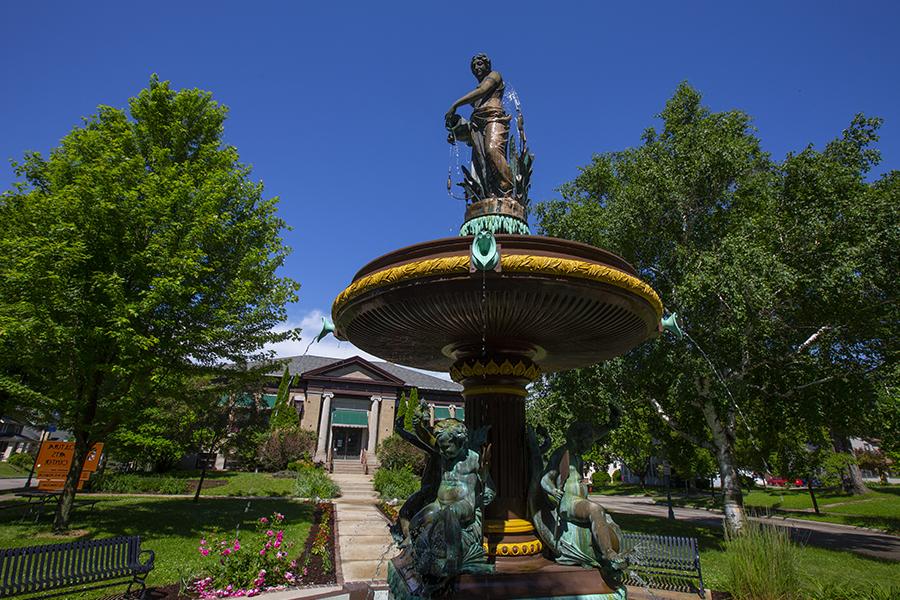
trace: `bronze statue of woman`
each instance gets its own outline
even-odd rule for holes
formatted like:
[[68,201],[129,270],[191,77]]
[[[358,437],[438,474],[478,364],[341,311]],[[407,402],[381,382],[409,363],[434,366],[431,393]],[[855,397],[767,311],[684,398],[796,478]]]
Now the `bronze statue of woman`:
[[[455,101],[445,115],[445,125],[451,133],[448,139],[451,143],[459,140],[473,147],[472,157],[476,171],[479,175],[486,193],[494,197],[510,197],[513,191],[513,184],[509,163],[507,158],[510,118],[502,104],[505,88],[503,80],[499,72],[493,70],[489,57],[482,53],[474,56],[471,61],[471,71],[479,83],[477,87]],[[470,122],[461,119],[455,110],[465,104],[471,104],[473,108]]]

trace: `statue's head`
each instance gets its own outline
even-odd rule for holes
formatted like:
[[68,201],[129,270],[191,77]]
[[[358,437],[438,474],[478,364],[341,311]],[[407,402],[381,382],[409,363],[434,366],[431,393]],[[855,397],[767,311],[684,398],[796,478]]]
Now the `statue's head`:
[[440,453],[443,458],[449,460],[457,457],[467,449],[468,433],[465,423],[453,418],[449,418],[437,422],[434,427],[437,446]]
[[485,53],[479,53],[472,57],[470,64],[471,71],[479,81],[489,74],[492,70],[492,66],[490,58]]

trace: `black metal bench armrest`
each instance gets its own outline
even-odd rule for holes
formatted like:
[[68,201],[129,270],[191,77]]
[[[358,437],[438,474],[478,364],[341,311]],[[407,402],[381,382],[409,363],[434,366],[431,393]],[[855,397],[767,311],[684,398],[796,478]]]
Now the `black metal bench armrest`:
[[149,557],[141,566],[149,571],[153,569],[155,558],[155,554],[153,550],[149,550],[145,549],[140,551],[139,555],[139,559],[145,555],[149,555]]

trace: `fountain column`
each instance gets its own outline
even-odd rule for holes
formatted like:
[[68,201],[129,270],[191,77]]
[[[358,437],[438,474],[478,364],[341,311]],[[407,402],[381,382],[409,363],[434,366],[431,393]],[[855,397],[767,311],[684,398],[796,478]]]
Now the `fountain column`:
[[527,497],[530,478],[525,419],[525,406],[526,386],[539,376],[540,370],[527,356],[494,355],[487,358],[471,358],[459,360],[451,370],[451,377],[463,386],[463,395],[466,401],[465,418],[467,427],[472,431],[484,426],[490,426],[488,441],[490,445],[490,471],[496,493],[493,502],[486,507],[484,529],[488,554],[499,556],[522,556],[540,553],[542,546],[537,538],[527,510]]

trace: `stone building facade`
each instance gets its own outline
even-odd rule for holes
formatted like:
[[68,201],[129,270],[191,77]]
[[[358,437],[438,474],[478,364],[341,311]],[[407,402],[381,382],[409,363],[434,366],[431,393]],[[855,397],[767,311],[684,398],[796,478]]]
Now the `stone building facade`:
[[[461,385],[390,363],[367,360],[357,356],[341,359],[305,355],[278,360],[281,364],[286,364],[294,377],[291,389],[291,399],[300,416],[301,427],[317,432],[316,461],[325,461],[331,455],[333,460],[348,460],[359,461],[364,451],[371,465],[375,462],[375,451],[379,443],[392,434],[396,409],[401,395],[417,387],[420,399],[427,402],[432,420],[452,417],[464,419],[464,404]],[[270,374],[280,378],[281,372],[277,370]]]

